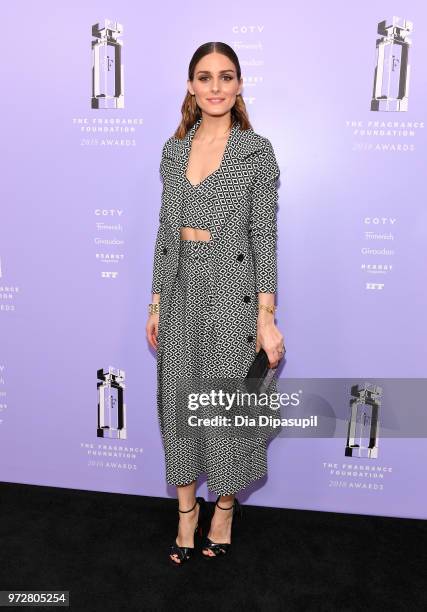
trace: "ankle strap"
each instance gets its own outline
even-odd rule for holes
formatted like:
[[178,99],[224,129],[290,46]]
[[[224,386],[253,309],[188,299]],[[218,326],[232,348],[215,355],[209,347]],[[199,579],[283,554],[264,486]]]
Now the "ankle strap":
[[183,513],[187,513],[192,511],[196,506],[198,502],[197,497],[196,500],[193,506],[193,507],[188,510],[185,511],[181,510],[178,508],[178,512]]
[[234,500],[233,505],[227,508],[225,508],[219,505],[218,502],[221,496],[218,496],[217,501],[216,499],[215,505],[219,508],[223,510],[228,510],[233,509],[236,503],[236,499]]

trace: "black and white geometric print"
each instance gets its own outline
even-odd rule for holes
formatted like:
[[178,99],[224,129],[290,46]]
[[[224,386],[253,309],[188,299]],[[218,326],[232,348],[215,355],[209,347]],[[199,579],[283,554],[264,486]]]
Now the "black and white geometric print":
[[[210,219],[210,215],[208,209],[200,206],[200,202],[198,194],[198,185],[194,186],[187,180],[187,184],[184,185],[183,198],[183,203],[181,221],[182,227],[193,227],[201,229],[207,229],[211,226]],[[211,180],[211,175],[204,180]]]
[[[256,354],[257,292],[277,292],[277,182],[280,172],[270,140],[251,130],[241,130],[236,123],[232,127],[220,167],[199,184],[192,186],[185,175],[193,136],[200,123],[199,118],[183,139],[169,138],[163,148],[160,169],[163,185],[158,229],[154,251],[152,293],[160,293],[160,308],[157,355],[157,409],[165,451],[167,482],[171,484],[188,484],[202,472],[207,473],[209,489],[218,495],[236,493],[267,472],[266,450],[267,430],[263,438],[229,438],[181,440],[176,437],[176,382],[183,376],[214,378],[231,378],[244,377]],[[194,226],[210,229],[212,241],[184,241],[179,238],[184,201]],[[268,392],[277,391],[274,378]]]

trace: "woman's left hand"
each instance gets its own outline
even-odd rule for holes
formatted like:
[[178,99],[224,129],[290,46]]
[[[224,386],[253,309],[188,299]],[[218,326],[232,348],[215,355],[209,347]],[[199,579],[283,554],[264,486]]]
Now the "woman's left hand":
[[256,352],[257,352],[262,348],[264,349],[268,357],[270,368],[275,368],[285,353],[284,338],[280,331],[275,324],[273,316],[269,313],[265,313],[268,317],[258,318],[257,329]]

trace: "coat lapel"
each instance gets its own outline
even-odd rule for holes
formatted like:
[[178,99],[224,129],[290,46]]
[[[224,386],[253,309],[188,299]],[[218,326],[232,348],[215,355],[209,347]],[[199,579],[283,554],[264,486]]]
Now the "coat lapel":
[[[262,147],[262,143],[252,129],[246,130],[240,130],[239,124],[234,124],[231,129],[220,167],[219,169],[194,188],[200,199],[200,205],[214,211],[211,217],[211,233],[214,240],[218,239],[224,226],[241,201],[247,188],[244,178],[247,173],[244,159]],[[168,160],[165,171],[168,175],[167,179],[173,193],[168,199],[165,213],[176,239],[180,238],[182,200],[184,185],[187,181],[186,173],[193,137],[201,122],[200,117],[189,130],[183,139],[172,139],[164,153],[164,157]]]

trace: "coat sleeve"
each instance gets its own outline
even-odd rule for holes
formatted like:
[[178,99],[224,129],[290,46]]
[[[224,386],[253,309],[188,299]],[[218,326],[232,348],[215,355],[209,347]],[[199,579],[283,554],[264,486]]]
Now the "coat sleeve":
[[278,194],[276,182],[280,175],[280,171],[271,142],[265,137],[265,144],[259,157],[259,163],[256,176],[251,189],[251,207],[249,227],[250,240],[253,246],[256,281],[256,292],[276,293],[277,289],[277,214]]
[[163,213],[164,189],[163,158],[167,142],[165,144],[162,153],[162,157],[160,165],[160,173],[162,177],[163,184],[160,209],[159,214],[159,222],[155,244],[154,251],[152,275],[152,280],[151,293],[161,293],[164,271],[165,253],[164,255],[165,243],[165,238],[164,217]]

